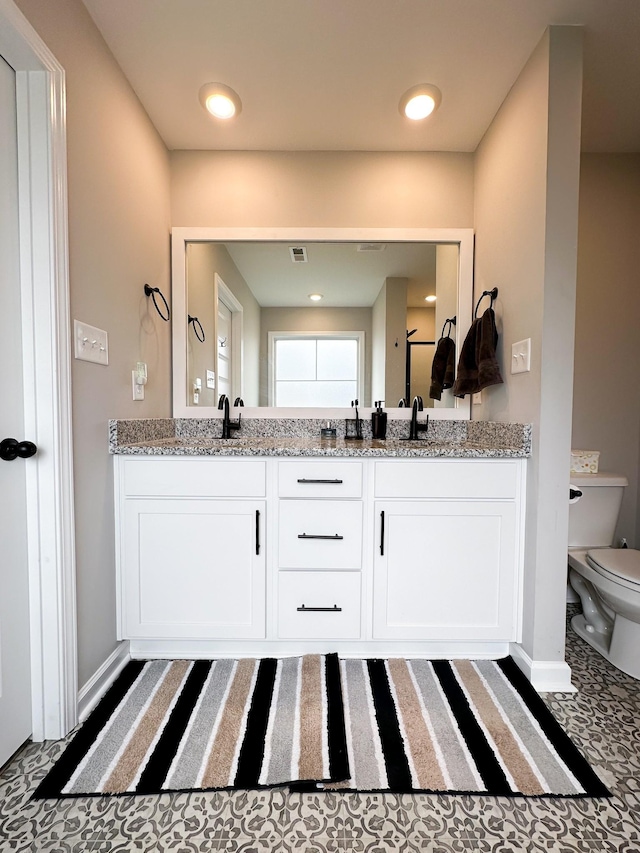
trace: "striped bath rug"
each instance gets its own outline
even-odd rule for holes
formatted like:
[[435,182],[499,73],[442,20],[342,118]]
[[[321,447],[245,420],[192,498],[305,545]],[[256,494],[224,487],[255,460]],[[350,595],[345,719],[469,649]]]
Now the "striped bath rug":
[[34,794],[34,799],[88,795],[149,794],[176,791],[232,789],[278,786],[297,781],[338,781],[348,776],[338,655],[330,654],[292,658],[201,661],[158,661],[129,663],[90,716]]
[[341,660],[341,669],[350,780],[336,787],[351,791],[479,793],[504,796],[610,796],[607,790],[511,658],[498,661],[356,660]]
[[364,792],[412,793],[419,792],[550,797],[609,796],[608,792],[510,657],[499,661],[355,660],[330,654],[278,659],[132,662],[126,667],[35,792],[34,798],[252,788],[288,785],[299,792],[323,789]]

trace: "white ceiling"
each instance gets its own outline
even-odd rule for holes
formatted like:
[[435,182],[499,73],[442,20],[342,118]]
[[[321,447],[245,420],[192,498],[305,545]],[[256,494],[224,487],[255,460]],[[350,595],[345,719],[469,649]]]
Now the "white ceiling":
[[[85,4],[169,149],[299,150],[423,150],[474,151],[520,70],[550,23],[585,26],[583,151],[640,151],[640,0],[84,0]],[[415,125],[400,117],[397,106],[403,91],[420,82],[435,83],[443,92],[442,106],[430,120]],[[212,81],[231,85],[242,98],[243,112],[226,125],[209,117],[198,103],[199,86]]]
[[[436,244],[415,243],[364,244],[383,246],[383,251],[357,251],[361,243],[321,243],[235,242],[225,244],[234,263],[262,307],[288,306],[293,307],[372,307],[387,277],[406,277],[408,281],[407,306],[420,308],[433,307],[424,301],[425,296],[436,293]],[[292,263],[289,246],[304,245],[307,251],[308,263]],[[307,297],[313,293],[323,294],[321,303],[311,303]]]

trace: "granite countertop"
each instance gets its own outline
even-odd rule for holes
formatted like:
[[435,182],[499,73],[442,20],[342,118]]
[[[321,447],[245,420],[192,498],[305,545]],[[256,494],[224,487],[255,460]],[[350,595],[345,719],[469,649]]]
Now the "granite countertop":
[[246,426],[246,435],[235,435],[230,439],[219,439],[220,423],[217,419],[210,424],[189,423],[189,419],[156,419],[143,421],[110,421],[110,453],[121,455],[167,456],[304,457],[361,457],[422,458],[523,458],[531,455],[531,429],[527,424],[500,424],[485,422],[435,421],[430,425],[428,437],[412,441],[404,440],[401,435],[406,432],[407,423],[399,421],[400,426],[384,440],[375,440],[365,434],[364,440],[345,440],[344,433],[335,439],[322,439],[317,429],[314,436],[311,425],[298,422],[293,426],[273,421],[259,432],[261,425],[243,420],[243,432]]

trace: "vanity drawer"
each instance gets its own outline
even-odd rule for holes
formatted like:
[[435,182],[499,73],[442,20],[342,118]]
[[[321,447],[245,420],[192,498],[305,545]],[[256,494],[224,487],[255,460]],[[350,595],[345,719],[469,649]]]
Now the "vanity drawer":
[[360,572],[282,572],[279,576],[278,609],[278,635],[280,639],[356,639],[360,637],[361,606],[360,601]]
[[264,497],[266,493],[266,465],[264,460],[218,459],[198,457],[184,459],[165,457],[164,458],[128,459],[124,464],[124,491],[127,496],[172,497]]
[[397,498],[512,499],[516,496],[518,481],[518,465],[516,460],[435,460],[387,461],[375,463],[375,498]]
[[280,568],[317,569],[360,569],[362,556],[362,503],[358,501],[279,501],[279,551],[278,564]]
[[309,461],[301,461],[281,462],[278,467],[278,488],[280,497],[307,498],[359,498],[362,494],[362,463],[358,461],[352,462],[319,460]]

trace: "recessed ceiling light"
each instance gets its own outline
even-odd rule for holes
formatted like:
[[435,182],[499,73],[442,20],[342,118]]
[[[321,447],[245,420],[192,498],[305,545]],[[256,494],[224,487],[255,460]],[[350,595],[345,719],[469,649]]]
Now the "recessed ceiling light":
[[430,302],[430,303],[435,302],[437,297],[434,295],[430,295],[425,297],[425,301]]
[[425,118],[437,109],[440,104],[442,97],[440,90],[435,86],[431,84],[419,84],[406,91],[400,100],[399,105],[399,110],[402,115],[413,120],[420,120]]
[[228,119],[240,113],[242,108],[241,100],[235,91],[226,85],[219,83],[207,83],[201,87],[199,94],[199,98],[202,105],[206,110],[216,117],[222,119]]
[[310,300],[315,302],[320,301],[323,297],[323,295],[315,293],[314,294],[310,294],[308,297]]

